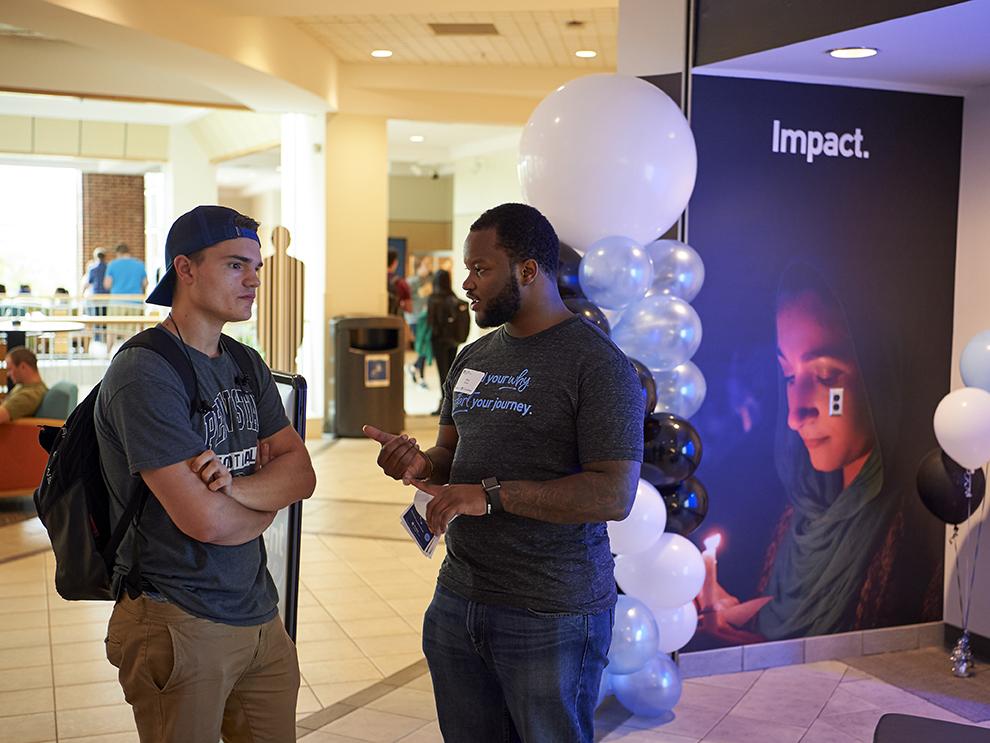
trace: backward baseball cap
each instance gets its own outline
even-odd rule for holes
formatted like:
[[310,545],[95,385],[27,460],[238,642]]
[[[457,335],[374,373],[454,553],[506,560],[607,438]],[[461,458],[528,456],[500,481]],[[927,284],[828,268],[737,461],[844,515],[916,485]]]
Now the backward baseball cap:
[[187,256],[224,241],[241,237],[249,238],[260,244],[260,240],[255,230],[235,224],[238,219],[245,220],[251,219],[228,207],[211,205],[201,205],[178,217],[170,228],[166,241],[165,252],[166,272],[146,300],[147,303],[164,306],[172,306],[176,275],[174,265],[175,257],[181,255]]

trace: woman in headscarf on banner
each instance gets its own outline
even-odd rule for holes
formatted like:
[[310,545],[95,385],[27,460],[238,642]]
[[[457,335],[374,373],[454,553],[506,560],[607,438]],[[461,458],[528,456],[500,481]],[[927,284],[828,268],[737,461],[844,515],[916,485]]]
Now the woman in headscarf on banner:
[[899,430],[901,386],[891,334],[856,344],[853,324],[821,274],[805,263],[789,267],[781,281],[776,304],[777,347],[783,397],[775,447],[777,470],[789,500],[769,548],[759,588],[762,597],[741,603],[718,586],[714,560],[708,563],[709,574],[699,599],[701,630],[724,642],[741,643],[818,635],[920,621],[937,610],[925,604],[925,594],[941,588],[941,564],[920,565],[911,556],[911,531],[905,533],[907,520],[915,521],[916,508],[907,500],[914,490],[890,469],[901,434]]

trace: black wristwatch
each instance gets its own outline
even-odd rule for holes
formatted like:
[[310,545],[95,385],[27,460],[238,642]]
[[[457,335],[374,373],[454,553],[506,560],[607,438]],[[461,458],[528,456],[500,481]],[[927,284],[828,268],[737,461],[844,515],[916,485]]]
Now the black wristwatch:
[[500,494],[501,485],[496,477],[489,477],[482,480],[481,485],[485,493],[487,508],[486,515],[504,511],[502,504]]

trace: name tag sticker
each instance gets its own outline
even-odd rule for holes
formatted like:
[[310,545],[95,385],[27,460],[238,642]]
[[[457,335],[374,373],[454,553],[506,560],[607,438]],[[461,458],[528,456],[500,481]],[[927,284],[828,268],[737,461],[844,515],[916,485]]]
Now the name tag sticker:
[[462,371],[454,388],[455,392],[461,393],[469,395],[473,394],[485,376],[485,372],[465,368]]

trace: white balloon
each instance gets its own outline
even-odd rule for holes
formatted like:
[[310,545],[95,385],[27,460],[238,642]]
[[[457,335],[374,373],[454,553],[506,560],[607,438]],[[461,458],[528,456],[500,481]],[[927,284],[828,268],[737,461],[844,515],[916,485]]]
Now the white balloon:
[[948,456],[966,469],[973,470],[984,465],[990,458],[990,393],[982,389],[974,387],[967,387],[951,392],[945,396],[937,407],[934,417],[934,431],[939,444]]
[[677,534],[665,533],[659,538],[654,546],[642,553],[630,555],[620,555],[615,558],[615,579],[624,592],[638,598],[652,608],[677,608],[692,600],[698,595],[705,579],[705,567],[700,551],[687,539]]
[[607,528],[612,552],[619,555],[634,554],[647,550],[655,544],[664,531],[666,523],[666,505],[656,488],[646,480],[640,478],[632,508],[627,518],[621,521],[607,521]]
[[645,247],[653,263],[654,269],[654,281],[650,292],[672,294],[690,303],[702,288],[705,276],[704,264],[698,253],[690,246],[680,241],[667,239],[654,241]]
[[659,630],[659,639],[658,648],[660,652],[669,653],[675,652],[685,646],[695,634],[698,622],[698,615],[693,599],[680,607],[672,609],[656,607],[650,607]]
[[525,200],[548,217],[560,239],[580,251],[604,237],[621,233],[643,245],[662,236],[685,209],[693,189],[697,170],[695,141],[688,124],[677,105],[655,86],[630,75],[598,74],[575,79],[557,88],[538,105],[524,128],[520,143],[519,176]]

